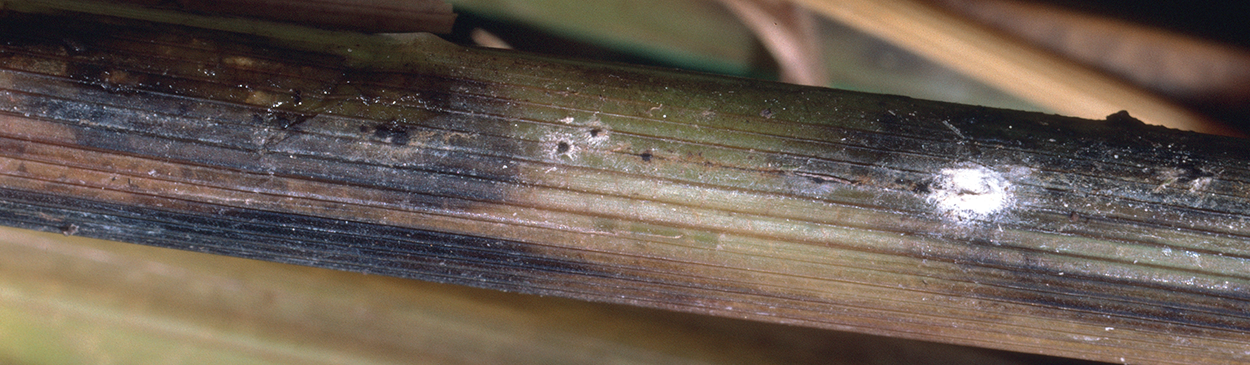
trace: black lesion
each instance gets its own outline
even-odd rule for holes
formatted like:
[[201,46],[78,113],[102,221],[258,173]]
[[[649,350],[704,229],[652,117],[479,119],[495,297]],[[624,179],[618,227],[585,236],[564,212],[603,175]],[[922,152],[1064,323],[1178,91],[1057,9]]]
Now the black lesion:
[[851,185],[860,185],[860,183],[852,180],[830,175],[794,171],[792,174],[806,178],[813,184],[828,184],[833,183]]
[[905,186],[907,186],[910,191],[916,194],[928,194],[932,192],[932,186],[934,182],[933,180],[917,181],[907,182],[903,180],[897,180],[896,183]]
[[564,141],[560,141],[559,143],[558,141],[556,148],[556,152],[557,154],[561,154],[569,152],[571,150],[571,146],[568,142]]
[[288,130],[301,124],[312,118],[315,115],[272,109],[262,112],[253,113],[252,118],[255,124],[276,127],[281,130]]
[[885,112],[881,113],[877,116],[876,121],[885,125],[893,125],[898,123],[899,119],[897,115],[892,111],[888,110]]
[[39,191],[27,191],[0,187],[0,224],[68,235],[134,242],[152,246],[180,249],[349,271],[528,292],[545,289],[527,280],[538,275],[557,273],[581,273],[587,275],[606,276],[592,267],[568,258],[576,256],[556,249],[552,253],[531,251],[532,244],[489,237],[468,235],[278,211],[258,210],[188,201],[183,209],[169,209],[76,198]]
[[1203,170],[1192,163],[1183,163],[1175,169],[1175,178],[1177,183],[1189,183],[1202,178],[1207,178],[1215,176],[1214,174]]
[[397,145],[405,145],[409,143],[410,137],[408,128],[396,120],[386,122],[376,125],[373,129],[373,133],[375,138]]
[[644,162],[651,162],[654,156],[653,155],[649,150],[648,152],[644,152],[638,155],[642,160]]

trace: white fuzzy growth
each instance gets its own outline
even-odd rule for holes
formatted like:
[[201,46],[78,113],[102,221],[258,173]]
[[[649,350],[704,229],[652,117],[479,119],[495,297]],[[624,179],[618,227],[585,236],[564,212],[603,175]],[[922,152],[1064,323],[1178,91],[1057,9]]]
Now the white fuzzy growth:
[[960,219],[969,219],[982,218],[999,212],[1015,201],[1011,192],[1011,183],[1001,174],[981,166],[949,168],[941,170],[930,187],[931,191],[928,197],[928,201],[935,205],[942,212]]

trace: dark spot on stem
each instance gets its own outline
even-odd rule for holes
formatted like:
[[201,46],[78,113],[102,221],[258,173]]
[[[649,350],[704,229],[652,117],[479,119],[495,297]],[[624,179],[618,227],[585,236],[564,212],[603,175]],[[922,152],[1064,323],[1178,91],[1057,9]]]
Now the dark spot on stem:
[[900,121],[898,117],[893,111],[887,111],[887,112],[880,114],[876,119],[877,122],[885,124],[894,124]]
[[920,194],[928,194],[932,192],[931,184],[934,182],[930,181],[922,181],[913,183],[912,188],[910,189],[913,193]]
[[1191,162],[1186,162],[1179,165],[1174,173],[1175,173],[1176,182],[1181,183],[1188,183],[1201,178],[1207,178],[1215,176],[1214,174],[1203,170]]
[[79,231],[79,226],[75,224],[71,223],[61,227],[61,233],[66,236],[71,236],[75,234]]
[[793,174],[807,178],[811,182],[815,184],[838,183],[852,185],[857,185],[857,183],[851,180],[829,175],[815,174],[795,171]]
[[393,120],[386,123],[376,125],[374,129],[374,137],[391,143],[395,145],[405,145],[409,142],[410,138],[407,127],[397,121]]
[[589,132],[590,137],[598,137],[602,132],[602,130],[598,128],[592,128],[594,129],[590,129]]
[[649,162],[653,159],[653,154],[650,152],[644,152],[639,155],[643,162]]
[[315,115],[281,110],[270,109],[262,113],[257,112],[253,114],[253,122],[274,126],[281,130],[287,130],[300,125],[313,117]]
[[569,143],[564,141],[560,141],[559,143],[558,141],[556,148],[556,152],[560,154],[566,153],[570,151],[571,147]]

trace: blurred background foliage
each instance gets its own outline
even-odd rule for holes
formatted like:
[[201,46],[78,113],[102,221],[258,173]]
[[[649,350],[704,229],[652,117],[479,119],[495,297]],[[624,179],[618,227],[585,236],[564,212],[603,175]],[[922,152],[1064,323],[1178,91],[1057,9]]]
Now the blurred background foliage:
[[[1089,2],[1058,0],[941,0],[928,3],[1084,66],[1098,70],[1179,104],[1213,121],[1245,132],[1250,126],[1250,39],[1250,30],[1243,17],[1250,12],[1250,2],[1097,1]],[[778,64],[750,27],[725,5],[735,0],[610,0],[590,2],[566,0],[451,0],[460,16],[450,40],[474,45],[473,32],[485,31],[517,50],[601,60],[653,65],[744,77],[778,79]],[[910,96],[918,98],[1035,111],[1055,112],[996,88],[854,28],[817,16],[815,35],[821,63],[829,76],[825,87]],[[775,5],[777,1],[758,1]]]
[[[777,80],[777,64],[749,27],[718,1],[612,0],[590,2],[565,0],[454,0],[459,16],[454,33],[448,38],[459,43],[473,44],[472,31],[481,29],[497,36],[515,50],[562,55],[609,61],[652,65],[734,76]],[[844,89],[880,93],[906,95],[919,98],[1017,109],[1034,110],[1038,108],[847,26],[825,20],[817,24],[820,46],[831,81],[828,86]]]

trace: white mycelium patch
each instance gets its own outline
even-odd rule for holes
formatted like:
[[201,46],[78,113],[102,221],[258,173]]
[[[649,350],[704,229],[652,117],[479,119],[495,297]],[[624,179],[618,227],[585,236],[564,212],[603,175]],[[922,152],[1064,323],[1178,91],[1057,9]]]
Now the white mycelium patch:
[[939,211],[961,220],[983,218],[999,212],[1014,202],[1011,184],[1002,174],[978,165],[972,165],[963,167],[942,169],[930,186],[928,201],[936,206]]

